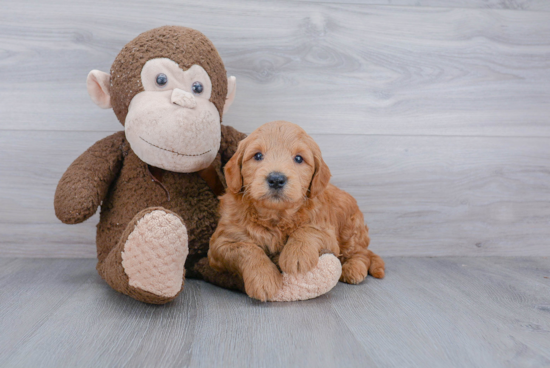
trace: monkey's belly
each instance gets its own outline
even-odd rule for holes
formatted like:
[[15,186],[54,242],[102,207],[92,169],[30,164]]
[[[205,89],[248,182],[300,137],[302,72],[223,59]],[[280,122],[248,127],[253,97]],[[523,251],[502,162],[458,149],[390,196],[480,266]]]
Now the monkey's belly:
[[96,241],[99,261],[103,260],[111,249],[115,247],[127,226],[135,215],[143,209],[151,207],[163,207],[176,213],[182,217],[187,228],[189,243],[189,255],[186,262],[186,269],[191,269],[196,262],[207,255],[210,238],[215,230],[219,219],[218,210],[218,199],[197,173],[185,174],[170,172],[164,172],[161,180],[162,185],[153,181],[145,165],[131,152],[126,158],[120,175],[111,187],[110,191],[101,207],[100,221],[98,225]]

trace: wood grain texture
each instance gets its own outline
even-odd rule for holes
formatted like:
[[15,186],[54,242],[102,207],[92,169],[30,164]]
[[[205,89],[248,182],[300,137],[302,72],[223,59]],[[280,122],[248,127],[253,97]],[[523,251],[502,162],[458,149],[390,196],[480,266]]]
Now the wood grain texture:
[[[550,216],[550,140],[546,138],[526,138],[421,137],[326,135],[314,135],[333,174],[332,182],[356,197],[370,228],[373,249],[383,255],[534,255],[549,256]],[[11,173],[0,181],[0,207],[10,210],[0,212],[0,231],[3,235],[0,250],[5,256],[95,257],[95,226],[98,221],[97,215],[83,224],[64,225],[54,216],[53,197],[57,182],[70,163],[88,146],[109,133],[91,132],[5,132],[0,138],[0,172]]]
[[6,367],[4,359],[21,346],[22,342],[30,338],[40,327],[44,323],[76,293],[93,275],[90,271],[94,270],[93,262],[89,260],[80,260],[74,259],[69,262],[62,260],[10,259],[3,257],[0,266],[0,366]]
[[0,165],[0,254],[31,257],[95,257],[95,217],[78,226],[62,225],[53,214],[53,196],[58,179],[73,160],[97,140],[121,128],[112,111],[96,108],[87,95],[84,79],[91,68],[107,70],[121,47],[142,31],[166,24],[181,24],[201,30],[216,43],[230,73],[238,77],[237,100],[223,121],[247,133],[268,120],[285,119],[302,125],[320,143],[334,175],[333,182],[356,197],[371,229],[372,248],[384,255],[550,255],[550,182],[549,178],[550,100],[550,13],[543,12],[546,3],[534,0],[463,0],[456,2],[407,1],[354,4],[327,2],[216,0],[198,2],[169,0],[128,2],[52,0],[48,2],[3,0],[0,15]]
[[151,4],[147,1],[113,3],[109,1],[78,2],[55,0],[47,3],[36,1],[5,1],[0,19],[0,42],[3,46],[0,74],[0,110],[5,113],[0,125],[1,130],[70,130],[101,131],[118,130],[120,126],[112,113],[93,106],[86,93],[85,77],[92,68],[107,70],[122,46],[142,31],[165,24],[180,24],[200,29],[217,45],[229,72],[238,78],[238,97],[225,121],[247,132],[265,122],[282,118],[301,124],[311,133],[351,134],[530,136],[550,136],[548,121],[550,92],[550,13],[501,10],[379,6],[283,1],[254,2],[238,0],[204,2],[165,0]]
[[[402,258],[389,260],[388,277],[381,282],[370,282],[368,293],[358,288],[336,288],[333,293],[333,304],[352,333],[365,346],[389,346],[391,349],[373,349],[373,359],[386,366],[473,367],[507,366],[516,367],[541,367],[550,365],[550,340],[547,335],[550,327],[550,319],[546,309],[549,298],[548,259],[540,260],[513,258],[506,259],[484,258]],[[543,268],[544,275],[525,275],[519,268]],[[393,278],[391,272],[398,273]]]
[[173,303],[163,306],[153,306],[140,303],[110,289],[95,272],[93,260],[66,260],[0,259],[0,284],[3,291],[0,306],[0,318],[1,344],[0,365],[4,367],[27,366],[54,367],[244,367],[428,367],[542,367],[550,365],[550,262],[542,258],[441,257],[437,258],[387,258],[387,276],[382,281],[370,278],[359,286],[339,284],[325,296],[310,301],[290,303],[259,303],[242,294],[224,290],[200,281],[188,280],[184,291]]
[[319,0],[293,0],[297,1],[320,2],[371,5],[411,6],[426,7],[466,8],[497,9],[519,10],[526,11],[550,11],[550,2],[543,0]]

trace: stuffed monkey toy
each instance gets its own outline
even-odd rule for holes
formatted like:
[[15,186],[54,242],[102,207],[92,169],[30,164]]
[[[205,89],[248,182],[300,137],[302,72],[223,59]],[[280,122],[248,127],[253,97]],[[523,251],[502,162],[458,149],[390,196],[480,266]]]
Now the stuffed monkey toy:
[[[165,26],[145,32],[124,46],[113,63],[110,74],[93,69],[87,77],[87,88],[92,100],[101,108],[112,108],[125,129],[97,142],[73,162],[61,178],[56,191],[54,202],[56,216],[63,222],[69,224],[81,223],[93,215],[101,207],[96,239],[99,275],[114,289],[142,302],[160,304],[171,301],[182,291],[185,276],[202,279],[229,289],[244,290],[243,282],[236,275],[220,273],[210,268],[207,257],[209,241],[218,223],[218,196],[223,193],[226,186],[223,169],[245,135],[228,126],[221,125],[222,116],[235,98],[236,77],[227,77],[223,62],[210,40],[200,32],[185,27]],[[312,298],[327,292],[337,283],[341,269],[337,257],[324,255],[317,268],[307,275],[284,275],[284,285],[276,300],[296,300]]]

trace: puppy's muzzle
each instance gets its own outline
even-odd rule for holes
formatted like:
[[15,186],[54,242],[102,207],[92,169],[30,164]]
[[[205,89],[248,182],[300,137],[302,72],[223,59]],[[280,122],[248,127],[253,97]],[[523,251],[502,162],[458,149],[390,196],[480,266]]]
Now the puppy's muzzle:
[[271,173],[267,175],[266,180],[270,188],[275,190],[279,190],[283,188],[287,182],[287,177],[283,174],[279,172],[271,172]]

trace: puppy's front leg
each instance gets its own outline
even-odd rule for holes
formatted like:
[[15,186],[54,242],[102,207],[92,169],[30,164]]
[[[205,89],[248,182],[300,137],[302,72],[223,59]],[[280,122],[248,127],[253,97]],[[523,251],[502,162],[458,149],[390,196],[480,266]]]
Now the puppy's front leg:
[[337,240],[335,235],[326,230],[322,230],[312,226],[306,226],[296,230],[289,238],[280,255],[279,260],[279,265],[282,271],[289,274],[298,273],[305,273],[310,271],[317,266],[321,249],[326,249],[338,256],[339,250]]
[[271,299],[278,293],[282,286],[283,282],[282,276],[275,264],[271,261],[263,250],[253,243],[231,241],[221,236],[212,241],[208,255],[211,267],[219,271],[229,271],[237,274],[242,277],[247,295],[261,301],[266,301]]

